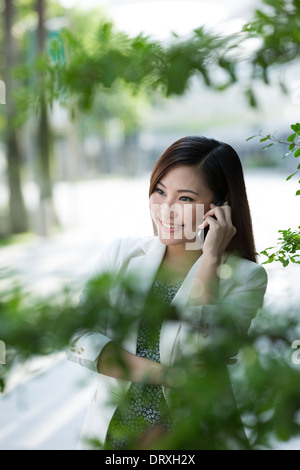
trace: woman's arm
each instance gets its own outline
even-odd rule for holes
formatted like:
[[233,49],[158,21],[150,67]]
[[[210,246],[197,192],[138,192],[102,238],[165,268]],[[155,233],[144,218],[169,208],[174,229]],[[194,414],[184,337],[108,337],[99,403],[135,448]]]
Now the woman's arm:
[[211,209],[204,215],[204,221],[198,228],[206,228],[209,224],[209,230],[203,246],[203,252],[201,262],[192,287],[189,299],[192,305],[208,305],[215,302],[219,284],[219,279],[218,270],[221,263],[222,255],[230,241],[236,233],[236,228],[232,225],[231,214],[231,208],[226,201],[223,206],[210,205]]
[[164,386],[167,387],[174,387],[177,385],[176,380],[176,368],[165,366],[159,363],[143,357],[135,355],[120,347],[111,340],[103,349],[98,359],[97,369],[100,374],[106,375],[117,379],[126,380],[133,382],[141,382]]
[[218,270],[221,263],[221,256],[215,255],[208,253],[204,252],[203,254],[198,272],[196,274],[195,278],[190,294],[188,304],[193,305],[208,305],[215,302],[216,298],[215,297],[218,291],[219,281]]

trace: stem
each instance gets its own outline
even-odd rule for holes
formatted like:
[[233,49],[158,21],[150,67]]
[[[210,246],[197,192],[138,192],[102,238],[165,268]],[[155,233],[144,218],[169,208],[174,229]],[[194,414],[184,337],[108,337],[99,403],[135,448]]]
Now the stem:
[[[300,141],[299,143],[293,142],[283,141],[279,139],[275,138],[275,137],[270,135],[268,138],[268,139],[277,143],[288,145],[295,145],[295,147],[299,147],[300,149]],[[261,132],[257,135],[260,137],[261,137],[265,138],[266,136],[261,134]]]

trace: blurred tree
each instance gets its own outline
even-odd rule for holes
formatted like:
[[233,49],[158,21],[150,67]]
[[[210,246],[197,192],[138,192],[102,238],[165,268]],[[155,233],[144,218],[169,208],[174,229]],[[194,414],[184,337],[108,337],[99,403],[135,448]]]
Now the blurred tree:
[[275,65],[280,65],[298,61],[300,50],[300,4],[299,0],[263,0],[260,6],[255,12],[253,19],[245,25],[242,30],[247,33],[247,38],[260,38],[260,44],[256,51],[253,55],[251,61],[253,66],[252,71],[252,77],[262,79],[266,84],[270,84],[270,73]]
[[[95,89],[99,86],[110,88],[114,81],[120,77],[127,83],[133,84],[137,87],[144,83],[148,88],[157,89],[169,96],[174,94],[181,95],[187,90],[192,75],[199,75],[205,85],[215,90],[222,91],[238,81],[249,84],[245,89],[245,96],[252,107],[259,103],[253,89],[254,80],[260,80],[269,85],[271,72],[275,66],[294,62],[299,55],[300,44],[299,29],[300,8],[298,0],[262,0],[261,8],[256,10],[252,21],[248,22],[238,33],[226,36],[210,32],[204,26],[196,29],[184,39],[174,34],[172,39],[164,46],[142,35],[132,38],[123,33],[116,31],[110,22],[100,24],[94,47],[89,48],[69,31],[67,37],[68,45],[72,47],[72,52],[68,57],[64,78],[68,90],[79,98],[79,104],[88,107],[93,99]],[[243,45],[251,39],[259,40],[253,48],[244,50]],[[240,66],[244,63],[252,65],[239,74]],[[278,81],[283,91],[287,91],[281,76]],[[245,79],[245,72],[249,74]],[[84,86],[80,87],[81,82]]]
[[[37,133],[38,139],[38,149],[40,173],[40,195],[41,203],[44,199],[52,197],[52,193],[50,173],[50,155],[49,144],[50,135],[48,117],[47,106],[43,90],[41,90],[40,103],[40,108],[39,125]],[[37,50],[39,55],[42,56],[45,52],[46,31],[45,26],[45,0],[37,0],[36,5],[36,9],[38,17],[37,36]]]
[[[26,93],[25,88],[28,83],[28,74],[24,73],[24,65],[28,56],[27,44],[23,39],[28,25],[34,18],[36,0],[18,0],[18,2],[4,1],[3,28],[3,38],[0,34],[0,42],[3,47],[3,61],[1,61],[1,68],[6,84],[7,104],[1,108],[0,121],[0,131],[6,144],[8,183],[10,198],[10,233],[20,233],[28,230],[28,218],[22,192],[22,182],[24,159],[22,143],[23,125],[30,115],[24,111],[33,97],[30,92]],[[51,1],[51,12],[59,13],[62,9],[57,6],[57,2]],[[40,128],[44,129],[46,124],[45,114],[41,112]],[[44,150],[46,141],[44,132],[41,145]],[[50,190],[47,186],[47,176],[42,179],[46,182],[42,187]],[[41,164],[41,171],[47,172]],[[42,135],[39,128],[38,136]],[[34,74],[38,75],[36,69]],[[45,194],[46,190],[40,192]],[[45,167],[47,168],[47,158],[46,163]],[[38,86],[35,91],[38,92]],[[7,230],[4,235],[8,234]]]
[[18,133],[15,122],[17,110],[13,92],[17,85],[17,83],[13,76],[13,68],[18,64],[17,47],[16,42],[12,34],[12,30],[15,14],[14,2],[11,0],[5,0],[5,8],[3,17],[5,34],[4,40],[5,62],[4,74],[6,86],[6,90],[7,98],[5,107],[6,119],[5,133],[8,175],[10,200],[9,200],[11,227],[13,233],[18,233],[26,231],[28,227],[27,215],[23,198],[21,186],[22,161],[20,148],[18,140]]
[[[120,171],[131,174],[136,171],[136,163],[138,159],[136,141],[137,135],[144,124],[151,104],[156,97],[154,91],[148,86],[147,81],[137,89],[133,83],[124,82],[122,75],[115,78],[115,81],[108,87],[99,82],[99,86],[95,86],[93,98],[90,105],[88,100],[78,99],[78,95],[70,93],[66,88],[62,88],[62,102],[72,111],[74,118],[74,123],[83,140],[91,136],[97,140],[101,149],[97,154],[96,168],[101,172]],[[104,44],[102,35],[99,26],[99,17],[105,22],[106,12],[98,8],[94,11],[71,10],[68,17],[71,27],[66,31],[61,31],[61,36],[64,40],[64,53],[67,57],[67,62],[73,55],[75,50],[83,49],[89,53],[101,53],[101,48],[99,42],[99,35],[103,44],[103,48],[126,48],[126,42],[122,43],[122,34],[119,35],[119,41],[111,35],[112,42]],[[80,31],[76,36],[69,36],[70,30]],[[84,90],[86,78],[81,76],[83,89]],[[108,64],[103,63],[102,70],[104,74]],[[84,176],[81,171],[80,175]]]
[[237,46],[233,41],[234,37],[221,37],[202,28],[195,30],[191,38],[184,40],[174,37],[168,46],[163,46],[159,43],[141,34],[134,38],[130,38],[127,34],[116,31],[111,22],[100,22],[93,46],[89,47],[76,35],[69,31],[63,31],[63,37],[66,51],[67,63],[62,65],[54,74],[72,96],[77,98],[78,107],[89,110],[99,88],[110,90],[116,81],[121,79],[124,84],[129,85],[133,93],[140,89],[157,90],[167,96],[174,94],[181,95],[187,90],[190,78],[194,73],[202,77],[206,85],[217,90],[223,90],[236,81],[236,70],[237,61],[232,52]]
[[113,130],[111,127],[115,124],[117,134],[113,138],[117,147],[117,152],[120,153],[120,147],[122,150],[122,155],[117,156],[118,166],[123,173],[132,174],[136,173],[137,149],[134,145],[134,140],[144,124],[150,104],[154,97],[150,91],[148,93],[141,90],[133,95],[130,90],[129,86],[124,86],[121,80],[113,84],[111,90],[99,89],[88,113],[83,111],[78,112],[78,124],[82,134],[86,137],[90,135],[95,136],[101,141],[101,150],[99,153],[99,170],[107,172],[114,171],[115,169],[110,161],[111,152],[109,147],[112,139],[111,135]]
[[[38,81],[42,81],[42,85],[37,85],[40,93],[39,100],[39,111],[37,133],[37,146],[38,168],[38,177],[40,192],[40,209],[39,213],[40,221],[40,229],[42,235],[47,235],[54,221],[58,222],[55,213],[52,196],[52,182],[50,165],[51,165],[50,157],[51,135],[48,113],[48,106],[43,85],[45,71],[43,69],[38,72]],[[46,7],[46,0],[36,0],[36,10],[38,18],[37,29],[37,53],[40,60],[43,61],[43,56],[47,53],[46,48],[46,29],[45,25]],[[51,212],[51,221],[47,220],[47,215]]]

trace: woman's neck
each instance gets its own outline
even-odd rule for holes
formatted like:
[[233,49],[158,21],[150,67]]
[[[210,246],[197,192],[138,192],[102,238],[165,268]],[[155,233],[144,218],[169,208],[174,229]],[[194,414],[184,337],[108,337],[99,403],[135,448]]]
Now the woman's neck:
[[182,280],[185,278],[189,271],[196,261],[202,254],[202,250],[185,250],[185,244],[179,244],[181,245],[167,246],[162,263],[160,268],[160,272],[162,275],[165,270],[168,272],[165,274],[173,280]]
[[164,258],[168,264],[173,265],[189,266],[190,265],[192,266],[201,255],[203,251],[198,249],[196,250],[187,250],[185,247],[185,242],[177,245],[170,245],[166,247]]

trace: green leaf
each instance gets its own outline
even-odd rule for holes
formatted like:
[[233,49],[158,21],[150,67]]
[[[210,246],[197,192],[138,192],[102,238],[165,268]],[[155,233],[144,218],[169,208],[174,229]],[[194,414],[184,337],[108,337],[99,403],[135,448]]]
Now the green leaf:
[[300,195],[300,190],[297,190],[296,193],[296,195]]
[[296,158],[300,156],[300,148],[299,148],[295,151],[294,156],[295,158],[296,156]]
[[246,141],[248,141],[254,138],[255,137],[257,136],[255,135],[252,136],[247,138]]
[[297,124],[291,125],[291,129],[293,130],[298,134],[300,131],[300,123],[295,123]]
[[271,143],[267,145],[262,148],[262,150],[265,150],[270,147],[274,145],[274,143]]
[[259,253],[262,254],[266,256],[268,256],[268,254],[266,250],[264,250]]
[[291,144],[289,147],[289,149],[290,151],[294,149],[295,148],[295,144]]
[[257,108],[258,105],[257,100],[255,94],[252,89],[247,89],[249,90],[246,90],[245,94],[248,100],[249,105],[254,108]]
[[288,142],[293,142],[297,134],[295,133],[294,133],[290,135],[287,139]]
[[286,180],[287,181],[291,179],[293,175],[294,176],[298,171],[295,172],[287,177]]
[[260,138],[260,142],[262,142],[266,141],[270,138],[270,134],[266,135],[268,136],[262,138],[261,140]]

